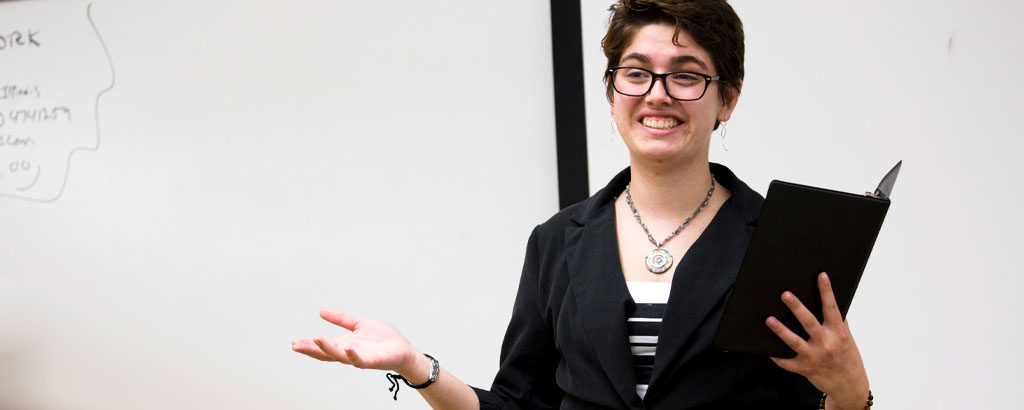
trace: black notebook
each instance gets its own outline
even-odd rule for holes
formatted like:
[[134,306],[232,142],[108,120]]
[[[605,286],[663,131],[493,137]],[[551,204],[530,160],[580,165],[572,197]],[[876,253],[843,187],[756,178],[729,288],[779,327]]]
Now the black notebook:
[[795,317],[780,299],[782,292],[788,290],[794,293],[806,307],[822,322],[822,306],[816,278],[820,272],[827,272],[841,313],[845,318],[890,203],[889,196],[900,167],[901,161],[883,179],[874,193],[853,194],[779,181],[771,183],[757,224],[712,343],[719,350],[770,355],[776,357],[792,357],[796,354],[764,324],[769,315],[775,316],[791,330],[806,339],[807,335]]

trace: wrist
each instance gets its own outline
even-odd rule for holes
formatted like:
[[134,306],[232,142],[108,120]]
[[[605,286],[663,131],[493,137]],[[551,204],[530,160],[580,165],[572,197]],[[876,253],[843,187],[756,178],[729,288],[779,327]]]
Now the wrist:
[[822,408],[829,410],[862,410],[869,409],[873,404],[873,396],[870,389],[864,388],[862,393],[859,389],[854,389],[835,395],[829,394],[823,397],[824,402]]
[[862,367],[859,371],[848,376],[846,380],[835,385],[836,389],[831,389],[827,393],[827,399],[825,409],[830,410],[862,410],[866,408],[866,404],[871,393],[869,381],[866,373]]
[[432,361],[422,353],[415,351],[410,352],[410,357],[406,364],[403,368],[394,370],[400,375],[413,385],[418,385],[426,382],[431,378],[432,365]]
[[[427,388],[437,381],[440,373],[440,368],[437,360],[429,355],[423,354],[422,357],[428,360],[430,369],[426,379],[421,382],[417,379],[419,372],[417,369],[418,364],[414,364],[407,370],[398,372],[401,374],[387,373],[385,376],[392,385],[388,390],[395,392],[393,397],[396,401],[400,386],[399,381],[414,389],[418,390]],[[423,360],[417,360],[418,363]]]

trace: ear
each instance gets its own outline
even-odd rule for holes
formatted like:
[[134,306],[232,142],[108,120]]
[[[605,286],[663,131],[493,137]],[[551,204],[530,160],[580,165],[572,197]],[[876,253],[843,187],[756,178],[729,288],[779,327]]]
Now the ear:
[[730,94],[730,98],[724,102],[718,113],[717,120],[721,122],[725,122],[729,120],[733,111],[737,105],[740,93],[740,89],[736,88]]

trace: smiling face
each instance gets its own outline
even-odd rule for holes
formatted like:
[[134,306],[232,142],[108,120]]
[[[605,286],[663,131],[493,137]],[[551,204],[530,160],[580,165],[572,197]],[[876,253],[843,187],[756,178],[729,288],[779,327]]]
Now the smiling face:
[[[691,163],[693,161],[707,161],[710,136],[716,121],[728,121],[736,102],[736,98],[727,104],[721,97],[718,88],[724,85],[716,81],[711,82],[703,98],[693,101],[677,101],[668,96],[662,80],[657,80],[649,93],[643,96],[633,97],[613,92],[611,108],[618,130],[630,152],[631,161],[634,165],[649,163],[661,166]],[[715,76],[714,67],[708,52],[694,42],[686,31],[681,31],[673,44],[674,27],[666,24],[649,24],[638,30],[631,43],[624,51],[618,65],[644,68],[657,73],[685,71]]]

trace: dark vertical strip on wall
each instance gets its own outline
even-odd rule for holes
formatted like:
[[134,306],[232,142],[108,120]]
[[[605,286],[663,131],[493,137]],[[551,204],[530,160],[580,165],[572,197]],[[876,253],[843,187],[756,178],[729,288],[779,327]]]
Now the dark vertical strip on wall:
[[559,198],[560,207],[563,208],[587,198],[589,194],[585,116],[581,12],[579,0],[550,0],[554,80],[554,88]]

